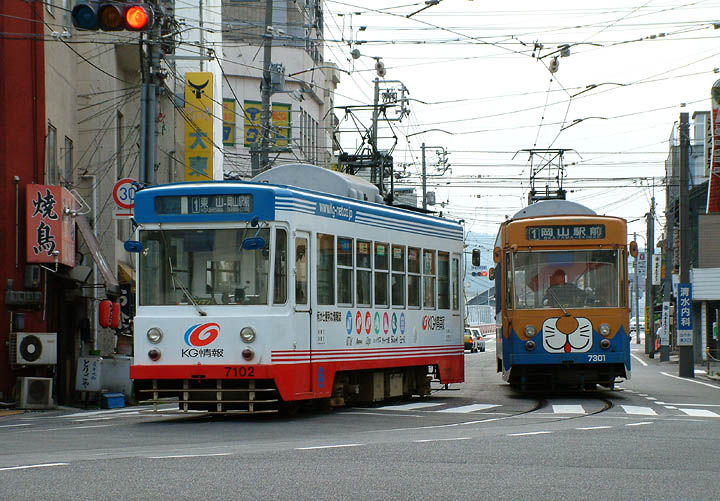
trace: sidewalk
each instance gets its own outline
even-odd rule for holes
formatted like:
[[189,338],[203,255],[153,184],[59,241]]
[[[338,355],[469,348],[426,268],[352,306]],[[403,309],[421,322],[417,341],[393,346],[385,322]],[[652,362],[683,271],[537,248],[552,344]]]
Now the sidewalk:
[[[639,345],[633,332],[631,343],[631,349],[636,356],[645,357],[644,360],[655,362],[657,364],[671,364],[676,365],[680,362],[678,353],[670,353],[668,361],[660,362],[660,351],[655,352],[654,359],[644,352],[645,344],[644,335],[641,333]],[[700,361],[695,361],[694,367],[695,377],[707,380],[713,382],[720,382],[720,362],[711,360],[709,365],[705,359]]]

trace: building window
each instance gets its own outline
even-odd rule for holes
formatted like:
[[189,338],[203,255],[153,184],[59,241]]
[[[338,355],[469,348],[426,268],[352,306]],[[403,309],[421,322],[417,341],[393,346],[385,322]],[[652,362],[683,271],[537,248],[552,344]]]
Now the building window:
[[57,185],[59,182],[59,177],[57,159],[57,129],[49,123],[47,133],[47,142],[46,163],[47,167],[46,178],[46,184],[53,185]]
[[70,138],[66,137],[64,139],[64,150],[63,155],[64,159],[62,172],[60,174],[60,180],[61,184],[66,185],[73,185],[73,151],[74,147],[73,142]]

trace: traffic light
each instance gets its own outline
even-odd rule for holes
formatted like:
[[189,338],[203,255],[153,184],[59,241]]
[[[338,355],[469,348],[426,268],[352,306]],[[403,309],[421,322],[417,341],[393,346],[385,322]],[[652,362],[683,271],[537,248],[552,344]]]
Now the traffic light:
[[480,249],[473,249],[472,252],[472,257],[471,261],[473,266],[480,266]]
[[134,31],[146,31],[152,28],[154,24],[154,11],[152,5],[143,2],[133,1],[85,0],[80,0],[72,10],[71,14],[73,25],[77,28],[86,30],[119,31],[125,30]]

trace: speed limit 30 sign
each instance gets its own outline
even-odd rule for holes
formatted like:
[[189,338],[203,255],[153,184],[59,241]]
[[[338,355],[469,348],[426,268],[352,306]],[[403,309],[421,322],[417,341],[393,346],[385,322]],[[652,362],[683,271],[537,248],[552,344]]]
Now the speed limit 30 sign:
[[113,189],[113,198],[116,204],[114,215],[116,219],[132,218],[134,214],[134,199],[136,188],[135,183],[136,181],[130,178],[125,178],[117,181]]

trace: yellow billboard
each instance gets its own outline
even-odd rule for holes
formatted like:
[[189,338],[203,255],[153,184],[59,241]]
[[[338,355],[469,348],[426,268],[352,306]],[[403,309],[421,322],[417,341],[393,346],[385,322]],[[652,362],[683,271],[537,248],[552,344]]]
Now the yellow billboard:
[[223,146],[235,146],[236,123],[235,121],[236,111],[236,103],[234,99],[223,99]]
[[185,77],[185,177],[185,181],[208,181],[213,180],[213,74],[209,72],[186,72]]
[[[291,104],[272,103],[272,119],[273,131],[270,135],[270,145],[285,147],[289,146],[289,142],[291,127]],[[250,147],[259,143],[261,139],[261,115],[262,107],[260,102],[247,100],[244,103],[244,147]]]

